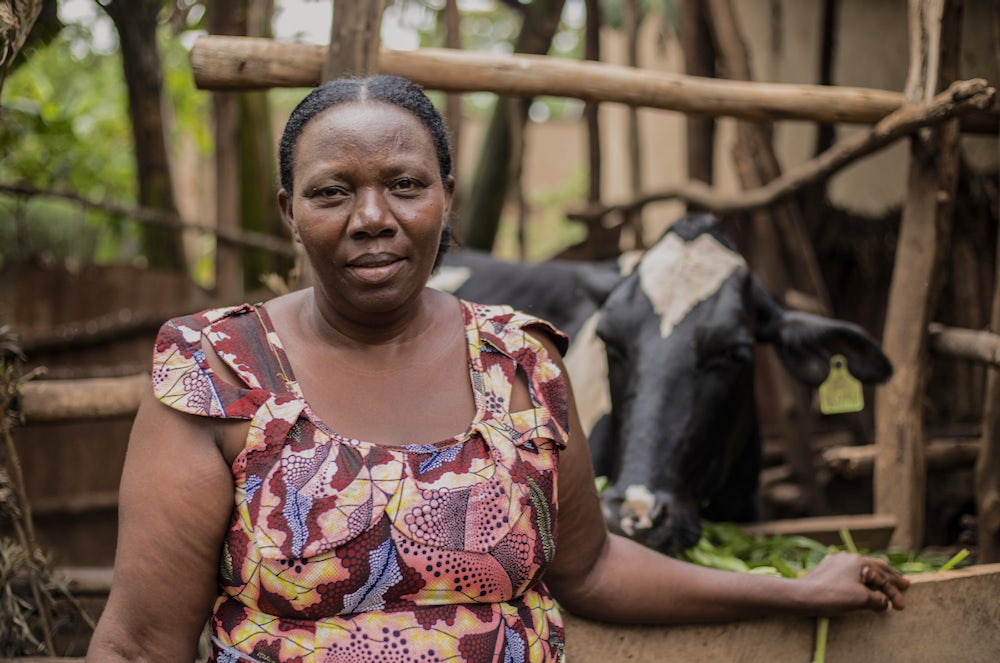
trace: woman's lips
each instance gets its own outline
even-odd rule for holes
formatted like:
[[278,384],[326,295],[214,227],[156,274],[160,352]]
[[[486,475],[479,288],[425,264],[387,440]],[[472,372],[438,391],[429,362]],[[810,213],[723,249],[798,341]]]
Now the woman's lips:
[[401,257],[382,254],[363,255],[348,263],[348,269],[361,281],[374,284],[383,282],[394,276],[403,266],[405,261]]

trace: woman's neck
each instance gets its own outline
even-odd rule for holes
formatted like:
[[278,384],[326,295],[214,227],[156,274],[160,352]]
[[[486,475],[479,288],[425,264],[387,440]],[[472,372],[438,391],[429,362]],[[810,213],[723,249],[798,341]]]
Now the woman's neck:
[[305,290],[298,304],[299,327],[305,342],[319,344],[333,351],[347,353],[373,368],[381,364],[398,366],[400,360],[412,359],[415,348],[420,348],[424,357],[429,344],[434,347],[451,339],[454,331],[461,330],[461,325],[448,324],[453,318],[447,313],[458,309],[453,297],[427,289],[406,309],[389,312],[360,321],[343,314],[324,303],[314,290]]

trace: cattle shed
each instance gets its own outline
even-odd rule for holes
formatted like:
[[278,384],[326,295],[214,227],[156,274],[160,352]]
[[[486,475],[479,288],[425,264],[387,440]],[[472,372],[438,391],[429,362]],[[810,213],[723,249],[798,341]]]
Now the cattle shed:
[[[962,131],[996,133],[995,89],[982,79],[958,80],[962,14],[958,2],[911,2],[909,22],[910,50],[906,88],[902,94],[877,90],[752,82],[749,60],[733,9],[725,1],[707,4],[728,80],[710,79],[597,63],[557,60],[543,56],[478,54],[436,48],[402,52],[383,48],[366,63],[367,70],[407,76],[428,89],[449,92],[489,91],[522,98],[543,94],[679,112],[694,116],[725,116],[739,119],[734,155],[743,191],[728,195],[693,180],[663,191],[644,193],[622,203],[592,204],[572,213],[592,227],[607,225],[657,200],[676,199],[722,214],[736,209],[751,214],[754,231],[750,249],[765,282],[783,293],[792,281],[820,311],[829,308],[827,293],[791,194],[909,135],[912,158],[882,336],[883,344],[897,371],[893,379],[876,393],[874,464],[875,512],[893,514],[898,520],[892,543],[911,550],[922,542],[926,475],[926,444],[921,403],[927,381],[927,358],[930,348],[991,363],[990,337],[931,326],[943,276],[941,267],[956,195],[959,137]],[[326,47],[252,39],[208,36],[193,47],[190,59],[197,84],[203,89],[226,90],[313,86],[325,78]],[[761,123],[789,119],[862,125],[868,128],[841,140],[817,156],[782,174]],[[979,465],[984,492],[1000,484],[992,458],[991,411],[986,411]],[[778,406],[785,413],[802,414],[792,389],[779,383],[773,388],[787,400]],[[781,256],[782,246],[798,257],[787,266]],[[980,508],[996,499],[980,496]],[[780,382],[780,371],[773,370],[772,379]],[[986,395],[987,406],[997,400]]]
[[[956,653],[949,639],[930,635],[946,630],[965,646],[961,660],[990,661],[998,648],[995,600],[1000,554],[1000,287],[993,290],[989,320],[966,329],[936,321],[957,205],[962,137],[996,138],[1000,126],[996,92],[990,80],[960,77],[962,6],[954,0],[910,0],[908,22],[910,47],[904,91],[860,87],[756,82],[731,2],[701,2],[712,24],[726,80],[638,67],[519,54],[489,55],[446,49],[368,49],[354,69],[403,75],[431,90],[453,93],[486,91],[517,98],[563,96],[614,109],[677,114],[689,119],[689,152],[697,148],[697,121],[719,117],[735,144],[726,187],[694,178],[657,187],[619,187],[614,196],[585,202],[566,212],[588,231],[575,256],[593,256],[645,241],[635,219],[666,204],[708,210],[728,219],[747,219],[734,233],[764,280],[790,303],[823,313],[833,306],[806,230],[798,196],[868,158],[906,146],[909,155],[886,303],[878,315],[883,347],[896,368],[891,381],[867,393],[875,408],[857,425],[874,428],[870,444],[831,445],[822,451],[825,468],[839,477],[862,482],[871,493],[872,511],[852,523],[882,544],[917,551],[925,539],[929,481],[935,468],[963,466],[975,486],[979,566],[920,577],[912,591],[914,609],[888,616],[854,615],[831,622],[828,659],[938,661]],[[233,292],[202,293],[181,276],[138,270],[127,275],[37,265],[6,267],[0,285],[5,316],[22,329],[30,367],[48,365],[49,374],[23,383],[18,405],[25,421],[9,430],[21,462],[27,532],[45,549],[57,550],[60,570],[85,611],[98,615],[107,589],[116,528],[117,488],[131,418],[148,383],[148,350],[160,322],[193,309],[235,302]],[[570,660],[805,660],[814,647],[816,620],[763,619],[740,624],[661,628],[596,624],[569,616]],[[191,65],[198,87],[218,93],[281,87],[310,87],[331,76],[328,47],[244,37],[204,36],[192,48]],[[977,424],[943,440],[930,440],[925,421],[934,362],[965,362],[984,373]],[[765,387],[773,394],[771,423],[783,441],[817,431],[811,396],[785,382],[774,358],[765,354]],[[826,149],[782,172],[771,134],[781,123],[842,128]],[[808,500],[816,470],[813,458],[791,442],[781,446],[785,469],[803,482],[788,500]],[[202,229],[228,239],[219,253],[254,244],[288,255],[291,247],[230,229]],[[64,632],[63,651],[79,653],[86,634]],[[837,528],[812,521],[810,534],[820,537]],[[59,307],[45,304],[41,291],[62,293]],[[895,647],[904,640],[911,644],[902,657]],[[70,349],[76,358],[62,366]]]

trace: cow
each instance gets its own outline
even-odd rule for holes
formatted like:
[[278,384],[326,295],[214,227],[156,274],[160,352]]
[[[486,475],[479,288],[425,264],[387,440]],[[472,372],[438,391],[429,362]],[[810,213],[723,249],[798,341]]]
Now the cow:
[[[770,344],[793,377],[814,388],[828,376],[831,356],[844,355],[849,371],[864,384],[880,383],[892,374],[892,365],[869,334],[853,323],[786,309],[765,287],[722,233],[715,218],[708,214],[689,214],[675,221],[660,239],[633,263],[619,270],[614,264],[550,261],[533,265],[506,262],[462,250],[447,258],[432,284],[479,303],[505,303],[548,320],[568,333],[572,341],[565,361],[575,392],[596,475],[608,477],[602,496],[602,510],[611,530],[672,555],[698,543],[701,520],[744,522],[755,520],[762,445],[754,393],[754,345]],[[460,281],[445,283],[459,269]]]

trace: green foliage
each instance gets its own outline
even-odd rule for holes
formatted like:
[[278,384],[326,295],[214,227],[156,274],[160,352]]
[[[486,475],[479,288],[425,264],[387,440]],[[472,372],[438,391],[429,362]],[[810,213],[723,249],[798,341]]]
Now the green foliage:
[[[665,21],[670,24],[675,26],[679,23],[678,12],[678,0],[639,0],[639,13],[643,17],[649,14],[661,13]],[[624,0],[599,0],[602,14],[602,20],[604,24],[615,29],[622,29],[624,21]]]
[[[30,184],[38,188],[72,192],[93,200],[129,200],[135,197],[135,165],[130,149],[131,135],[126,112],[127,96],[117,55],[101,53],[81,47],[90,37],[82,26],[70,24],[46,46],[31,52],[27,61],[6,81],[3,91],[3,120],[0,124],[0,181]],[[86,212],[77,205],[54,199],[35,198],[27,201],[1,197],[0,215],[12,222],[0,225],[0,257],[41,253],[84,261],[119,258],[122,239],[129,235],[102,214]]]
[[[841,530],[842,547],[826,545],[804,536],[786,535],[761,536],[744,533],[737,524],[702,521],[702,534],[698,543],[679,554],[678,558],[698,565],[725,570],[755,573],[785,577],[799,577],[817,565],[825,556],[844,550],[861,553],[884,560],[892,567],[904,574],[924,573],[968,566],[968,551],[963,550],[951,557],[935,553],[915,553],[895,551],[874,552],[857,549],[849,530]],[[598,475],[595,479],[595,486],[599,495],[608,487],[608,477]]]
[[[115,45],[103,50],[96,46],[93,32],[100,21],[110,28],[110,20],[98,12],[93,24],[70,23],[47,45],[29,51],[27,61],[4,83],[0,127],[0,182],[27,183],[37,188],[69,192],[90,200],[128,205],[137,199],[136,171],[126,89],[119,54]],[[0,217],[11,222],[0,224],[0,259],[16,256],[41,255],[84,262],[110,262],[140,258],[138,227],[132,222],[85,209],[69,201],[40,197],[24,200],[0,194]],[[159,42],[164,74],[164,93],[171,110],[167,115],[172,119],[170,143],[192,142],[198,155],[210,155],[213,148],[209,117],[209,96],[195,88],[186,48],[165,23],[161,28]]]
[[[708,567],[788,577],[799,577],[815,566],[823,557],[851,547],[846,539],[843,547],[825,545],[803,536],[760,536],[743,533],[736,524],[703,522],[702,538],[697,544],[678,555],[682,559]],[[952,559],[942,554],[901,552],[897,551],[879,552],[860,551],[867,555],[887,561],[894,569],[906,574],[925,573],[969,564],[961,552]]]
[[4,84],[3,122],[0,126],[0,150],[5,155],[0,164],[0,177],[5,181],[26,181],[38,187],[71,190],[88,197],[126,200],[134,197],[134,162],[128,147],[132,142],[127,116],[127,98],[117,54],[100,54],[89,50],[81,53],[77,48],[83,27],[70,25],[48,45],[30,54],[30,59]]
[[735,524],[704,522],[702,532],[702,537],[696,545],[682,552],[678,557],[700,565],[735,571],[743,571],[789,577],[797,577],[817,564],[824,557],[835,549],[821,544],[809,538],[800,536],[774,536],[766,537],[746,535]]

